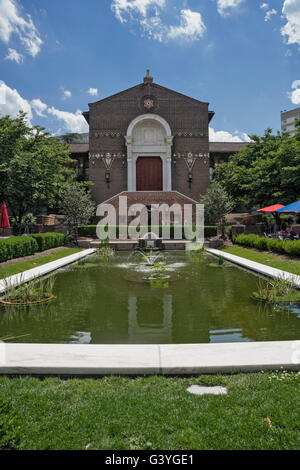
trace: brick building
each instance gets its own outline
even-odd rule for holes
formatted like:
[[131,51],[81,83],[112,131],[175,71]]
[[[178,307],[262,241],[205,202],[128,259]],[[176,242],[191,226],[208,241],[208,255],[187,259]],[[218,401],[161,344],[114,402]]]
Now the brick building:
[[[78,170],[84,174],[94,183],[92,191],[97,204],[110,200],[122,192],[126,193],[132,202],[143,202],[148,205],[154,197],[155,202],[180,203],[199,201],[200,195],[205,193],[210,183],[210,168],[221,161],[227,161],[230,155],[240,149],[244,144],[227,144],[219,143],[209,144],[209,124],[214,115],[213,111],[209,110],[209,103],[199,101],[154,83],[148,71],[143,83],[99,101],[89,104],[89,111],[82,113],[89,125],[89,143],[85,137],[80,143],[71,145],[71,154],[78,162]],[[210,155],[210,144],[216,147]]]

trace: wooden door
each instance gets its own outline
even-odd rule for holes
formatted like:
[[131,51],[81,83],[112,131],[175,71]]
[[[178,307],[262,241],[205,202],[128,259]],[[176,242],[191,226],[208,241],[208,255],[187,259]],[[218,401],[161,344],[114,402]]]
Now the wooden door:
[[160,157],[138,157],[136,164],[136,187],[137,191],[163,191],[163,182],[162,161]]

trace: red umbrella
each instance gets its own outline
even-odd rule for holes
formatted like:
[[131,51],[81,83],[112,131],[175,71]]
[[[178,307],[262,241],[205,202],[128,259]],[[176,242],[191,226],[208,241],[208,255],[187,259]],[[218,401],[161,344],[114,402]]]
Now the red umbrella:
[[286,206],[280,204],[276,204],[271,206],[270,206],[257,210],[257,212],[260,212],[273,213],[282,208]]
[[7,208],[6,204],[3,204],[1,209],[0,222],[0,228],[5,229],[9,228],[10,227],[10,223],[9,221]]

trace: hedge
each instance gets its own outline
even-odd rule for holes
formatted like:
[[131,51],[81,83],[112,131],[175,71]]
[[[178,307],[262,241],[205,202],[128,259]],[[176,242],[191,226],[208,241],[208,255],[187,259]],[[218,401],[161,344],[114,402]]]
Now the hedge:
[[36,240],[38,246],[38,250],[39,252],[65,245],[66,241],[66,235],[64,234],[53,232],[49,232],[45,233],[41,233],[35,234],[30,235]]
[[238,235],[233,238],[233,242],[239,245],[255,248],[262,251],[268,251],[295,256],[300,256],[300,241],[294,240],[288,240],[272,239],[261,237],[257,235]]
[[[96,230],[97,226],[95,225],[87,225],[83,226],[79,226],[78,229],[78,234],[79,236],[83,236],[96,237]],[[205,238],[213,237],[217,236],[217,227],[215,226],[205,226],[204,229],[204,234]],[[112,228],[116,228],[116,233],[117,239],[119,236],[120,227],[127,227],[125,226],[121,226],[115,225],[117,226],[111,226]],[[170,238],[173,239],[174,237],[174,226],[170,224]],[[161,238],[162,235],[162,226],[159,226],[159,234]],[[182,238],[184,238],[184,226],[177,226],[182,228]],[[158,226],[155,226],[153,228],[157,230]],[[147,230],[151,231],[149,226],[149,230],[147,226]],[[191,227],[192,229],[192,226],[188,226]]]
[[19,258],[33,255],[38,249],[38,244],[36,240],[30,236],[21,236],[15,237],[0,240],[0,262],[4,262],[15,258]]

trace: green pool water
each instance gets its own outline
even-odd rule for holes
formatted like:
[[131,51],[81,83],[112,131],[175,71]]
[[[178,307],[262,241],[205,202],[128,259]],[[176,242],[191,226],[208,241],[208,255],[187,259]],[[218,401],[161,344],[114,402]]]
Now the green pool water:
[[14,337],[11,342],[40,343],[63,343],[106,344],[206,343],[227,342],[295,340],[300,338],[300,304],[285,308],[263,306],[251,299],[251,293],[257,289],[258,277],[233,265],[218,267],[207,266],[216,259],[209,257],[200,261],[183,252],[169,252],[162,255],[160,262],[167,266],[168,283],[148,283],[144,278],[148,276],[150,270],[142,256],[125,253],[117,254],[107,262],[94,256],[87,259],[83,265],[72,265],[55,273],[55,300],[48,304],[31,307],[0,307],[0,337]]

